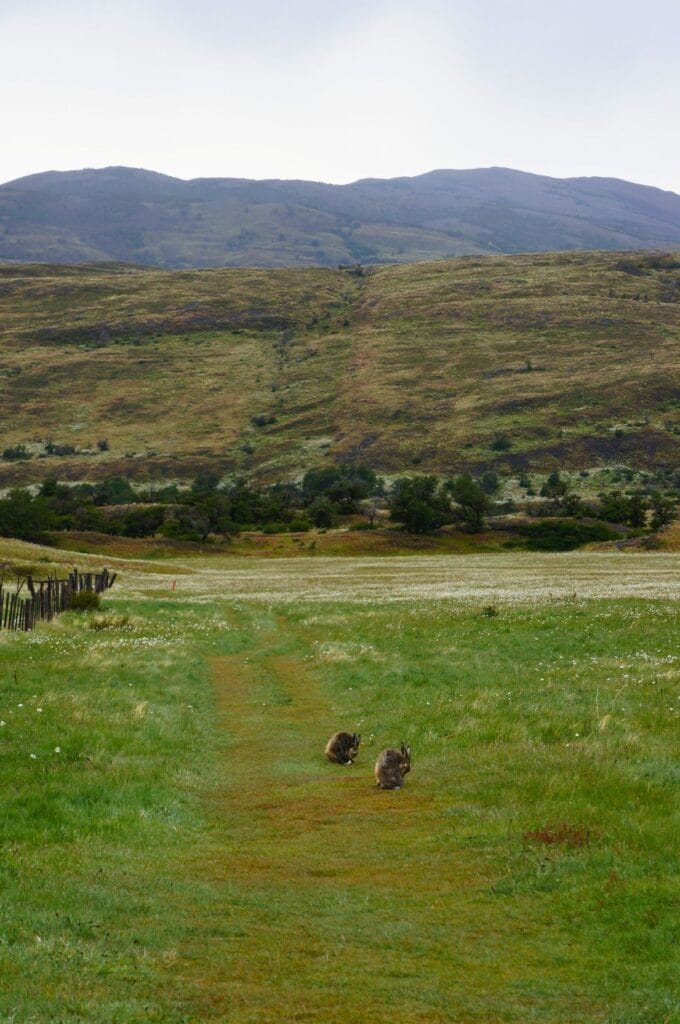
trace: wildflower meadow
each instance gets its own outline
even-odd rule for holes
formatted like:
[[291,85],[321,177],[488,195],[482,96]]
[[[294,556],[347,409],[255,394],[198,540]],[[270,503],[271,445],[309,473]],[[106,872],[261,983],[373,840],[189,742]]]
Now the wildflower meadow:
[[[118,560],[119,579],[98,612],[65,614],[31,632],[0,635],[0,773],[2,778],[0,944],[0,1022],[70,1024],[340,1022],[676,1024],[680,1023],[678,807],[680,737],[679,556],[588,553],[265,562],[201,557],[165,565]],[[412,769],[400,791],[377,790],[372,768],[381,749],[405,742],[412,747]],[[322,756],[328,737],[341,728],[362,734],[355,765],[332,765]]]

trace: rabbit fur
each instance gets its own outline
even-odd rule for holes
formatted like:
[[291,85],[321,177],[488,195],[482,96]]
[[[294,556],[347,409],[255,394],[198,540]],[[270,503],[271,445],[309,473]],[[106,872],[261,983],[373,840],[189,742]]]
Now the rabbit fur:
[[360,742],[361,736],[355,733],[351,734],[347,732],[341,731],[336,733],[331,737],[326,746],[325,753],[326,758],[331,762],[344,765],[348,765],[352,764],[357,755]]
[[394,748],[386,749],[380,753],[375,766],[375,776],[377,786],[383,789],[401,789],[406,774],[410,771],[411,763],[411,748],[402,743],[400,751]]

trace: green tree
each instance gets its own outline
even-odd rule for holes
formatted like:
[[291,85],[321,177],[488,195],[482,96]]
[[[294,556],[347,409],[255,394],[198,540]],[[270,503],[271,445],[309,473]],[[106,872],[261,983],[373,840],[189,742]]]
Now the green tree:
[[675,518],[676,506],[677,502],[673,497],[664,495],[659,491],[654,491],[650,498],[652,514],[651,525],[652,530],[658,530],[669,524]]
[[311,503],[318,497],[323,496],[334,504],[340,514],[352,514],[358,510],[359,502],[375,492],[379,482],[374,471],[363,464],[341,464],[334,466],[327,466],[310,470],[305,475],[302,482],[302,492],[307,503]]
[[445,490],[434,475],[410,479],[404,478],[397,482],[389,504],[390,518],[401,523],[409,533],[424,534],[432,532],[452,519],[451,506]]
[[494,494],[498,491],[500,484],[498,474],[493,470],[487,470],[482,475],[480,482],[482,488],[486,494],[490,495]]
[[559,471],[555,469],[547,478],[540,490],[540,495],[552,499],[558,503],[566,496],[569,490],[569,483],[561,478]]
[[220,474],[213,472],[205,471],[198,474],[191,484],[191,491],[197,494],[217,492],[220,482]]
[[464,474],[449,481],[447,487],[458,507],[458,517],[472,530],[476,532],[482,529],[484,524],[484,518],[490,508],[489,499],[480,485],[468,474]]
[[634,528],[641,528],[645,526],[646,522],[646,513],[647,505],[642,494],[637,493],[630,496],[629,500],[628,519],[627,518],[628,525]]
[[138,500],[137,495],[130,483],[126,478],[119,476],[117,477],[110,477],[105,479],[95,486],[93,499],[95,504],[100,505],[107,505],[132,503]]
[[308,514],[313,524],[318,528],[330,528],[333,524],[333,519],[334,507],[328,500],[322,497],[317,497],[307,508]]
[[47,499],[41,495],[34,497],[26,489],[13,489],[4,499],[0,500],[0,535],[40,543],[49,543],[48,531],[56,528],[57,523],[56,517]]
[[600,518],[608,522],[623,523],[627,522],[629,514],[629,503],[625,496],[619,491],[603,492],[599,496],[600,500],[599,513]]
[[165,509],[161,506],[133,509],[126,513],[121,524],[121,531],[124,536],[133,537],[144,537],[153,536],[162,525],[165,519]]

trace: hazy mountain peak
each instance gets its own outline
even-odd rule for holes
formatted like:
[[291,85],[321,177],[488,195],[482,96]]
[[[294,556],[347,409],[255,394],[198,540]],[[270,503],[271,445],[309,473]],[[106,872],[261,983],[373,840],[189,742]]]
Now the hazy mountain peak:
[[38,173],[0,186],[0,259],[63,262],[117,260],[172,267],[257,265],[262,266],[402,262],[479,253],[587,249],[680,248],[680,195],[612,178],[554,178],[501,167],[460,170],[441,168],[417,176],[361,180],[345,185],[272,179],[200,178],[187,181],[142,168],[114,167]]

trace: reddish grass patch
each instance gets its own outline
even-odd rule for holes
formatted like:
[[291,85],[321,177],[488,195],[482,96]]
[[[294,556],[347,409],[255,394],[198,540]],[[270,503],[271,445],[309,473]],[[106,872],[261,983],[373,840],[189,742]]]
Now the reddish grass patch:
[[570,848],[579,848],[589,845],[592,835],[592,831],[583,827],[561,823],[556,825],[530,831],[523,832],[522,837],[525,843],[537,844],[549,846],[560,845]]

